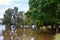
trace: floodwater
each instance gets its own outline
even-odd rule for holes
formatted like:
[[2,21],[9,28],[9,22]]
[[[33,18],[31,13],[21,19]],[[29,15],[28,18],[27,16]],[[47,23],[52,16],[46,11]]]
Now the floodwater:
[[[38,33],[38,31],[37,30],[33,30],[30,28],[24,28],[26,29],[22,28],[16,28],[16,35],[12,34],[11,36],[10,31],[10,29],[8,27],[4,33],[3,32],[4,40],[30,40],[32,35],[34,39],[35,40],[60,40],[60,33],[55,34],[51,33]],[[12,36],[13,39],[11,39]]]

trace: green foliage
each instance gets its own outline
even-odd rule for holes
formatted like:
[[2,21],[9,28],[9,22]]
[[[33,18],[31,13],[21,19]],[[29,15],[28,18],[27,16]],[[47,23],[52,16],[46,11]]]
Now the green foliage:
[[4,16],[3,23],[9,25],[11,24],[11,18],[13,11],[13,9],[7,9],[5,12]]
[[[30,18],[30,20],[32,20],[33,24],[36,24],[37,26],[41,26],[47,24],[48,25],[50,24],[51,25],[52,24],[60,25],[60,12],[59,12],[60,11],[60,6],[59,5],[60,5],[60,1],[59,0],[29,0],[29,6],[30,6],[30,8],[29,11],[26,13],[27,18],[29,19]],[[31,22],[31,21],[30,22]]]
[[[11,17],[12,17],[12,14],[14,14],[14,9],[10,9],[8,8],[5,12],[3,22],[3,24],[10,25],[12,24],[12,21],[14,21]],[[15,16],[15,23],[17,25],[23,24],[23,12],[19,12],[15,14],[16,18]]]
[[17,25],[23,24],[24,20],[23,19],[23,11],[21,11],[17,13],[17,17],[16,20],[17,18],[16,24],[17,22]]

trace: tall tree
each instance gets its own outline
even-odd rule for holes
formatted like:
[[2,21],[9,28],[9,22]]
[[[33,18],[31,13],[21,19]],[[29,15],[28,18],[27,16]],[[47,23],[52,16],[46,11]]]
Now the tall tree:
[[[3,23],[9,25],[14,24],[18,25],[23,24],[23,13],[25,12],[21,11],[19,12],[18,13],[17,8],[12,9],[8,8],[5,12],[4,16]],[[15,11],[16,11],[16,12],[15,13]],[[13,17],[13,18],[12,19],[12,17]]]
[[21,11],[17,13],[17,18],[15,19],[17,19],[16,23],[18,24],[16,25],[20,25],[23,24],[23,20],[24,22],[23,17],[23,13],[25,12]]
[[52,25],[56,24],[56,25],[60,24],[60,18],[59,20],[60,16],[59,17],[60,11],[59,13],[60,9],[59,6],[60,8],[59,3],[60,5],[59,1],[60,2],[59,0],[29,0],[29,4],[30,8],[28,12],[26,14],[29,19],[30,17],[33,22],[35,20],[34,24],[38,25],[36,26],[48,25]]
[[14,10],[12,9],[7,9],[5,12],[4,16],[3,23],[9,25],[11,24],[11,17],[14,12]]

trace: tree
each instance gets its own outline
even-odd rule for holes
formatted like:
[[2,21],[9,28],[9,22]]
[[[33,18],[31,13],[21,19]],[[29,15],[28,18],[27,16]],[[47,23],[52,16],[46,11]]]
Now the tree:
[[9,9],[6,10],[4,16],[3,23],[9,25],[11,24],[11,17],[14,12],[14,10],[9,8]]
[[28,12],[26,14],[27,18],[30,18],[33,22],[35,19],[35,22],[34,22],[36,25],[37,26],[50,25],[55,25],[53,24],[57,25],[60,25],[60,18],[59,20],[60,16],[59,17],[60,11],[59,13],[60,9],[59,6],[60,8],[59,3],[60,5],[59,1],[60,2],[59,0],[29,0],[29,4],[30,8]]
[[13,8],[15,9],[8,8],[5,12],[3,22],[4,24],[9,25],[13,24],[17,26],[21,24],[23,24],[23,13],[25,12],[22,11],[18,12],[18,8],[16,7]]
[[21,11],[16,14],[17,16],[16,20],[17,19],[16,23],[18,24],[16,25],[20,25],[23,24],[24,20],[23,19],[23,13],[25,12]]

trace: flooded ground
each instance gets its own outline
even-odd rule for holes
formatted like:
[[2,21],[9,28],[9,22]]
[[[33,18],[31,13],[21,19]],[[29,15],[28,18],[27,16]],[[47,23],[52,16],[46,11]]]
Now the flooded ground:
[[22,28],[17,28],[16,31],[17,35],[18,36],[14,35],[10,35],[10,29],[8,27],[4,33],[4,40],[12,40],[11,37],[12,36],[14,38],[12,39],[15,40],[15,38],[18,38],[16,40],[30,40],[30,37],[33,36],[35,40],[60,40],[60,33],[55,34],[51,33],[38,33],[35,29],[34,31],[29,28],[25,28],[25,30]]

